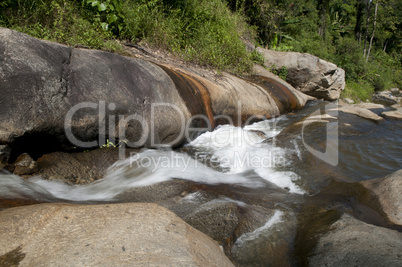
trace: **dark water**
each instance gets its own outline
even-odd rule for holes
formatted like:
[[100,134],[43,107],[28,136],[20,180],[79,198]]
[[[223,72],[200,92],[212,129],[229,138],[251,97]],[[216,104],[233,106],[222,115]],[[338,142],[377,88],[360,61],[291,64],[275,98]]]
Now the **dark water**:
[[355,137],[343,137],[339,143],[339,165],[335,168],[337,170],[350,179],[354,181],[361,181],[385,176],[402,168],[402,122],[387,122],[380,125],[376,131],[363,136]]

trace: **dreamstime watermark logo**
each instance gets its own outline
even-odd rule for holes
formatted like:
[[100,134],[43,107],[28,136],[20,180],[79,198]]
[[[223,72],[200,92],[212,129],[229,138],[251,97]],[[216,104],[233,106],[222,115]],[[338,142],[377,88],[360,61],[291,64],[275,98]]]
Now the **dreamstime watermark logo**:
[[[171,147],[185,142],[189,143],[202,132],[211,132],[208,140],[203,140],[216,148],[235,147],[260,147],[260,142],[255,142],[255,134],[264,135],[258,130],[251,130],[254,134],[247,134],[239,128],[234,128],[224,133],[213,130],[215,121],[219,120],[221,124],[248,126],[257,120],[265,120],[265,116],[252,116],[244,121],[241,103],[238,104],[236,116],[219,115],[212,118],[205,115],[190,116],[179,107],[170,103],[154,103],[140,113],[129,114],[120,111],[116,104],[100,101],[99,103],[87,102],[80,103],[72,107],[65,116],[64,127],[67,138],[75,146],[81,148],[89,148],[100,147],[110,142],[114,147],[118,142],[120,159],[126,158],[126,148],[150,147],[155,148]],[[338,123],[333,120],[337,118],[337,106],[333,104],[327,104],[324,110],[318,110],[302,121],[302,142],[306,150],[318,158],[335,167],[338,163]],[[285,160],[267,151],[266,155],[254,155],[247,153],[234,152],[229,158],[222,157],[217,160],[209,158],[208,164],[218,164],[224,166],[228,165],[241,168],[245,165],[255,168],[277,166],[279,161]],[[305,135],[309,134],[306,130],[309,124],[318,121],[326,123],[326,148],[325,153],[314,148],[305,141]],[[182,158],[171,157],[155,159],[142,159],[134,156],[131,163],[161,167],[166,166],[173,167],[180,166],[184,167],[190,165]],[[271,120],[268,128],[276,129],[276,120]],[[87,140],[89,136],[97,136],[97,140]],[[196,159],[208,158],[202,155],[196,155]],[[237,118],[235,122],[233,118]]]

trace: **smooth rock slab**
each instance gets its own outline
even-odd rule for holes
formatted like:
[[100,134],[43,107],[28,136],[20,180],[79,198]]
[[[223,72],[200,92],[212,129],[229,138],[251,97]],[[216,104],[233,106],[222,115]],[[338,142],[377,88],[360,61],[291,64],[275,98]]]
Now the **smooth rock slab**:
[[380,115],[380,114],[388,109],[390,109],[389,108],[385,106],[380,104],[368,103],[361,103],[359,104],[355,104],[354,106],[361,108],[367,109],[373,112],[378,115]]
[[384,120],[381,116],[379,116],[373,112],[368,109],[355,106],[340,106],[339,108],[338,106],[338,111],[356,115],[365,119],[371,120],[376,122],[380,122]]
[[392,230],[364,223],[348,215],[343,215],[338,221],[331,225],[332,230],[320,237],[312,257],[309,260],[309,266],[366,266],[385,266],[389,267],[402,265],[402,233]]
[[0,223],[1,227],[0,236],[0,265],[12,262],[20,266],[158,266],[233,266],[220,249],[217,243],[202,233],[188,225],[178,217],[166,209],[155,204],[119,204],[97,205],[45,204],[35,205],[8,209],[0,212]]
[[402,120],[402,113],[398,111],[385,111],[387,112],[383,112],[382,114],[386,119],[393,120]]
[[392,174],[385,177],[381,178],[374,179],[361,182],[362,185],[368,189],[377,197],[382,209],[392,223],[402,225],[402,169]]

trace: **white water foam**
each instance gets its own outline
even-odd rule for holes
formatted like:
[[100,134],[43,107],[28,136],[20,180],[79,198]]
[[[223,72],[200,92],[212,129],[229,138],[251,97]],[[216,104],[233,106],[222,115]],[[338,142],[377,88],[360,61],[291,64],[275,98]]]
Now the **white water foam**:
[[208,184],[234,184],[254,188],[263,186],[262,182],[257,179],[248,178],[244,175],[236,174],[227,174],[219,172],[209,168],[185,154],[169,151],[147,150],[129,158],[115,163],[110,169],[111,171],[103,178],[93,183],[86,185],[68,185],[58,181],[51,181],[42,179],[38,177],[26,180],[14,175],[0,175],[0,196],[7,198],[24,198],[28,197],[40,200],[56,199],[76,201],[106,201],[111,200],[119,194],[131,188],[146,186],[174,179],[179,179]]
[[277,224],[283,221],[281,217],[285,214],[282,211],[278,210],[276,210],[273,216],[261,227],[256,229],[252,232],[241,235],[236,241],[234,245],[235,246],[239,246],[239,247],[244,243],[258,238],[265,233],[272,227],[276,224]]
[[115,163],[110,169],[109,173],[102,179],[88,185],[68,185],[58,181],[50,181],[37,177],[26,180],[11,174],[0,174],[0,196],[7,198],[30,198],[39,200],[102,201],[111,201],[118,195],[131,188],[151,185],[177,178],[200,183],[211,184],[234,184],[252,188],[264,186],[261,180],[251,173],[256,173],[260,177],[285,189],[292,193],[305,193],[294,183],[299,177],[291,171],[283,172],[275,171],[277,165],[285,166],[292,163],[286,160],[286,150],[263,142],[266,138],[275,136],[282,129],[275,127],[275,121],[271,120],[254,124],[243,128],[235,127],[228,125],[218,127],[215,131],[202,134],[188,145],[198,148],[208,153],[212,153],[212,157],[217,160],[220,165],[229,171],[225,173],[217,171],[207,166],[185,154],[172,151],[146,150],[129,158]]
[[[306,192],[294,183],[301,178],[296,173],[289,171],[277,171],[276,168],[289,166],[292,163],[286,158],[287,150],[276,146],[271,143],[263,143],[268,138],[275,137],[283,129],[277,126],[277,122],[287,120],[283,116],[278,119],[268,120],[252,124],[243,128],[226,125],[221,126],[211,132],[207,132],[201,135],[190,143],[189,146],[197,148],[200,152],[205,151],[206,153],[205,157],[210,157],[212,162],[217,162],[221,168],[228,173],[237,174],[246,172],[252,170],[262,178],[292,193],[302,194]],[[198,156],[197,158],[203,158]]]

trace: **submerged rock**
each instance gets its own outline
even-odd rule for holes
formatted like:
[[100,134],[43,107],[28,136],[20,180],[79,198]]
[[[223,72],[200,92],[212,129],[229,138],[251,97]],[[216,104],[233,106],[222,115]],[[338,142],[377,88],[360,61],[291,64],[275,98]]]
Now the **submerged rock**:
[[309,259],[309,266],[396,266],[400,266],[402,261],[402,233],[392,230],[364,223],[356,219],[349,215],[344,214],[340,219],[331,225],[330,231],[320,237],[316,247],[312,255]]
[[381,206],[383,211],[391,222],[397,224],[402,225],[402,169],[392,174],[385,177],[381,178],[374,179],[361,182],[361,184],[372,192],[376,197]]
[[24,207],[12,208],[0,212],[0,223],[4,231],[0,231],[0,263],[12,262],[19,266],[62,266],[66,265],[77,266],[120,266],[124,265],[181,266],[233,266],[229,259],[225,256],[215,241],[188,225],[171,212],[155,204],[124,204],[90,205],[41,204]]
[[286,52],[280,52],[261,48],[257,48],[257,51],[263,54],[265,61],[264,65],[269,68],[273,67],[277,69],[286,68],[287,72],[286,81],[302,92],[315,97],[327,100],[334,100],[339,99],[341,91],[345,88],[345,71],[334,64],[323,60],[315,56],[306,53]]

